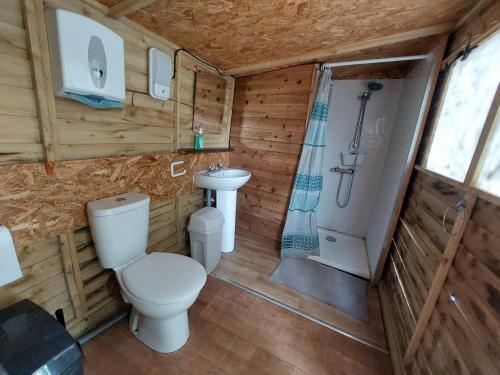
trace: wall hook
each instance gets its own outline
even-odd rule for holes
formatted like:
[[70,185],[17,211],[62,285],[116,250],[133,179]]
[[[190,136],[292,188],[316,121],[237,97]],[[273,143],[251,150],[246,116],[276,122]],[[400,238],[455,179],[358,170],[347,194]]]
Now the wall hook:
[[179,177],[184,175],[187,173],[186,169],[183,170],[179,172],[175,172],[175,168],[176,166],[184,164],[184,161],[180,160],[182,161],[176,161],[171,163],[170,166],[170,173],[172,177]]

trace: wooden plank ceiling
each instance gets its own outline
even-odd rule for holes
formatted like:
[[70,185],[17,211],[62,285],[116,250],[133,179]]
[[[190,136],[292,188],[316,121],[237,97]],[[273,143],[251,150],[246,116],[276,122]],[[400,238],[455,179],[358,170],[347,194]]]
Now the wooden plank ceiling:
[[[237,0],[164,0],[148,1],[140,0],[140,4],[145,6],[128,14],[127,17],[222,69],[237,74],[245,71],[241,67],[253,66],[303,55],[332,51],[331,55],[347,46],[370,46],[370,41],[378,40],[390,44],[392,36],[396,42],[437,33],[449,29],[476,4],[476,0],[292,0],[247,1]],[[111,8],[124,0],[98,0]]]

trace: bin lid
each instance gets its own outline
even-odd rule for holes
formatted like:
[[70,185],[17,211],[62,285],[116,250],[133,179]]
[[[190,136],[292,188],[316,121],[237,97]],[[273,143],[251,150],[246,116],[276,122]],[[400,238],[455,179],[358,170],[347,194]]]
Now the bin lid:
[[46,311],[26,298],[0,311],[0,369],[5,370],[7,374],[31,375],[39,371],[43,373],[58,374],[67,373],[64,371],[83,359],[82,353],[77,343],[61,324]]
[[222,212],[216,208],[212,207],[204,207],[191,215],[189,224],[188,229],[191,232],[204,233],[208,233],[213,231],[222,226],[224,220]]

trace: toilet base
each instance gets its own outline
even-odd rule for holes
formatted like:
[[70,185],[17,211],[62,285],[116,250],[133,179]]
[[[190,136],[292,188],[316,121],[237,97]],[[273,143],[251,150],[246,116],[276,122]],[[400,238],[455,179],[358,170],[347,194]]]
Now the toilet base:
[[173,317],[165,318],[151,318],[141,314],[133,307],[130,317],[129,326],[130,331],[136,338],[147,346],[158,352],[165,353],[171,353],[181,348],[187,341],[189,337],[189,327],[187,310]]

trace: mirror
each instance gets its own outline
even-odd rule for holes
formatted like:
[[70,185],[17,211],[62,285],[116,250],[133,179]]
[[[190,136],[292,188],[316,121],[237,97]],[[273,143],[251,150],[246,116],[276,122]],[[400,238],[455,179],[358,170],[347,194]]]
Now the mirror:
[[203,128],[204,133],[209,134],[222,134],[223,128],[223,120],[226,92],[226,80],[223,78],[211,72],[197,68],[195,74],[194,104],[193,111],[193,131],[197,132],[200,127]]

